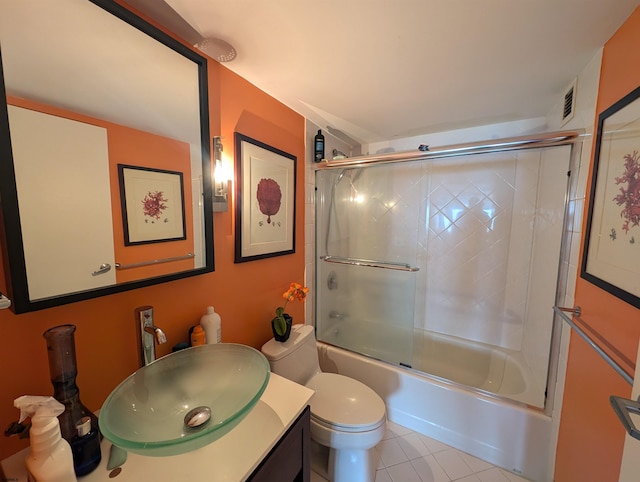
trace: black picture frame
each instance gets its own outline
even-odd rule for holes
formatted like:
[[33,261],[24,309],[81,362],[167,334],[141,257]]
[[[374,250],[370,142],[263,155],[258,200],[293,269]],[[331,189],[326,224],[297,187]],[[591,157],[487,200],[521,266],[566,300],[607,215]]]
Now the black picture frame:
[[593,169],[590,190],[581,271],[581,277],[618,298],[640,309],[640,86],[601,113],[598,118]]
[[235,144],[235,157],[237,177],[236,188],[236,196],[235,263],[239,263],[295,253],[296,209],[296,180],[297,158],[293,155],[268,145],[260,141],[237,132],[234,134]]
[[125,246],[129,246],[182,240],[186,240],[186,217],[184,195],[183,172],[137,166],[118,164],[118,174]]

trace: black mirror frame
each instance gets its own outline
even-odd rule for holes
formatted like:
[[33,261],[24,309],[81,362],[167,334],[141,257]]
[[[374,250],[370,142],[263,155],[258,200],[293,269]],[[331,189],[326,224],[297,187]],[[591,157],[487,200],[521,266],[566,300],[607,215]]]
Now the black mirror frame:
[[208,273],[214,271],[213,212],[212,203],[212,170],[210,158],[210,143],[207,59],[118,4],[111,0],[87,0],[143,32],[192,61],[198,65],[200,108],[200,132],[202,152],[205,250],[205,263],[203,267],[191,270],[134,281],[33,301],[29,299],[26,269],[21,228],[8,118],[8,112],[1,53],[0,58],[0,244],[7,291],[6,295],[12,300],[11,309],[16,314],[40,310],[117,293]]

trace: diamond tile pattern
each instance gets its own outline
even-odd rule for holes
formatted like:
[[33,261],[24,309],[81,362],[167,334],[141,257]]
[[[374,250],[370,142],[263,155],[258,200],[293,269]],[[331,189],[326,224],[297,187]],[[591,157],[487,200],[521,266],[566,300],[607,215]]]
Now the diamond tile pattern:
[[515,186],[516,158],[494,163],[489,165],[485,162],[448,165],[434,165],[431,172],[431,190],[428,194],[429,204],[427,242],[427,255],[430,262],[427,278],[427,312],[444,307],[461,307],[476,314],[485,313],[484,318],[499,317],[504,305],[509,252],[505,245],[510,236]]
[[[392,261],[406,263],[414,263],[416,258],[420,221],[419,211],[421,202],[424,197],[423,169],[419,163],[413,163],[405,169],[392,171],[392,166],[380,166],[364,169],[346,169],[342,178],[338,177],[333,186],[336,202],[332,214],[334,223],[341,228],[340,234],[334,232],[327,246],[327,252],[333,255],[365,259]],[[347,236],[350,232],[348,243],[344,243],[339,234]]]

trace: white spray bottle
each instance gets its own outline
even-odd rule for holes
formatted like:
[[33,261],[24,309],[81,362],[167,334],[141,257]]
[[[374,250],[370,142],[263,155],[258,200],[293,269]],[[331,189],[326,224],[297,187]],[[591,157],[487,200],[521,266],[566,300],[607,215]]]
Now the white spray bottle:
[[33,396],[22,396],[14,400],[14,406],[21,410],[20,422],[31,416],[30,442],[31,450],[26,459],[26,466],[29,473],[29,481],[44,482],[76,482],[72,452],[70,446],[66,440],[61,437],[60,425],[57,417],[64,412],[65,407],[53,397]]

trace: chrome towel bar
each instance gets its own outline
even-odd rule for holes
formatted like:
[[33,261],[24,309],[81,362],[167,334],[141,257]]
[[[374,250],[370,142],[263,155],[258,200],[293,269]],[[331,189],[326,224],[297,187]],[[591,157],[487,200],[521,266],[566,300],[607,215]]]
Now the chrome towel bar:
[[187,253],[186,255],[159,259],[146,261],[136,263],[126,264],[115,263],[116,269],[120,270],[133,268],[164,263],[183,260],[193,258],[196,256],[192,253]]
[[636,401],[616,396],[610,396],[610,402],[616,414],[631,437],[640,440],[640,428],[636,427],[636,426],[631,415],[638,416],[640,413],[640,400]]
[[631,385],[633,385],[633,377],[629,374],[614,360],[592,339],[578,326],[574,322],[570,317],[565,314],[565,310],[571,312],[576,316],[580,316],[581,310],[579,306],[574,308],[566,308],[554,306],[553,309],[564,321],[568,323],[575,332],[580,336],[605,360],[625,381]]
[[320,259],[326,262],[349,265],[370,267],[396,270],[414,272],[419,271],[420,267],[413,267],[409,264],[365,259],[332,256],[326,255],[328,256],[320,256]]
[[[571,312],[574,316],[579,317],[581,313],[580,307],[570,308],[566,308],[554,306],[554,311],[565,321],[570,325],[572,329],[582,337],[628,384],[633,385],[633,377],[630,375],[617,363],[580,328],[572,320],[565,312]],[[637,417],[640,413],[640,399],[636,401],[613,395],[609,397],[611,406],[627,432],[634,438],[640,440],[640,428],[635,425],[632,415]]]

